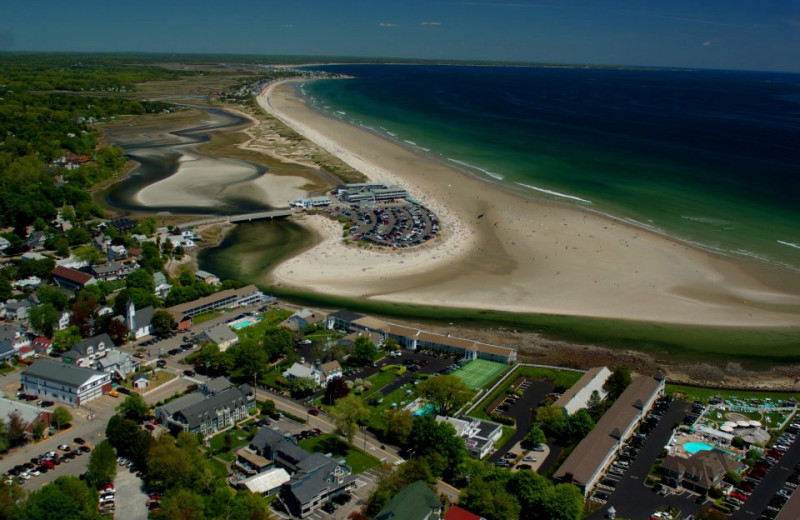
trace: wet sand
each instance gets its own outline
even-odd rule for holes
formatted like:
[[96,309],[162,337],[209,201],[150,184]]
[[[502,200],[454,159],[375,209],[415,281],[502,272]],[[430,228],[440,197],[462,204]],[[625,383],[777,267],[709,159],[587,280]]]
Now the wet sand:
[[439,215],[444,233],[433,244],[415,250],[401,252],[369,250],[343,244],[341,226],[317,216],[301,220],[324,238],[318,246],[282,264],[271,274],[274,284],[328,294],[416,304],[694,324],[737,326],[796,326],[800,321],[800,295],[768,286],[739,263],[585,209],[526,198],[474,177],[377,135],[313,111],[297,96],[293,82],[272,84],[257,98],[262,107],[298,132],[374,180],[399,184]]

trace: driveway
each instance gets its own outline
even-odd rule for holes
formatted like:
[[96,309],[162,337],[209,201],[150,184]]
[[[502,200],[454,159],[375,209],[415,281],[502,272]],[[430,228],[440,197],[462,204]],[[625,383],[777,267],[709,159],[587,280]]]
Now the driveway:
[[130,469],[117,465],[117,475],[114,484],[116,489],[115,504],[116,505],[114,518],[129,520],[144,520],[148,519],[147,496],[142,489],[143,485],[143,481],[128,470]]
[[[551,380],[538,380],[528,379],[521,387],[523,394],[514,404],[510,404],[507,411],[499,411],[497,412],[516,420],[516,433],[502,446],[498,447],[494,453],[489,457],[489,461],[494,462],[500,459],[513,447],[523,439],[530,429],[533,422],[533,413],[538,406],[555,387]],[[550,449],[554,454],[543,462],[541,469],[546,470],[561,450]]]

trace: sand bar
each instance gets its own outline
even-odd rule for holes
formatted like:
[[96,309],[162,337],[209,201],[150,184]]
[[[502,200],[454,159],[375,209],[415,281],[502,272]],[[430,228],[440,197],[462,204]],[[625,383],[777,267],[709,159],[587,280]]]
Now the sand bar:
[[800,315],[800,296],[765,285],[734,261],[699,250],[657,234],[581,208],[527,198],[494,185],[372,133],[313,111],[297,94],[292,81],[269,85],[257,100],[262,107],[301,134],[376,181],[392,182],[405,188],[439,215],[445,234],[430,246],[403,252],[364,250],[342,244],[340,226],[321,217],[307,217],[302,220],[323,238],[320,244],[276,268],[271,275],[275,284],[328,294],[416,304],[627,319],[660,322],[738,326],[798,326]]

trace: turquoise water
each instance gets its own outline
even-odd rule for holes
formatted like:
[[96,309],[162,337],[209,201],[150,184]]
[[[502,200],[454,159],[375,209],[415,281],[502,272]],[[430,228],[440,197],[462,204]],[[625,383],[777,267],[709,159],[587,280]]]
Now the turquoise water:
[[427,403],[413,412],[412,415],[416,417],[424,416],[433,414],[435,411],[435,406],[431,403]]
[[248,327],[252,324],[252,322],[248,320],[246,320],[233,325],[233,328],[237,330]]
[[352,75],[354,79],[309,82],[302,88],[313,106],[343,120],[355,123],[494,183],[500,183],[527,196],[558,201],[606,213],[679,238],[717,252],[800,269],[800,75],[746,72],[682,70],[625,70],[569,68],[351,65],[320,67],[325,70]]
[[694,454],[701,451],[710,451],[714,449],[714,446],[708,444],[703,442],[690,442],[683,445],[684,449],[690,454]]

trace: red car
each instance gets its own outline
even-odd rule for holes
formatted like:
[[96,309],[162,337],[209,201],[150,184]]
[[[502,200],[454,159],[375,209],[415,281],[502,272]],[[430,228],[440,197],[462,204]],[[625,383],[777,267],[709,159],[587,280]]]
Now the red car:
[[155,429],[154,425],[150,424],[145,424],[144,426],[146,430],[153,431]]
[[315,408],[310,408],[312,409],[308,409],[308,413],[313,416],[318,416],[319,414],[319,410]]

